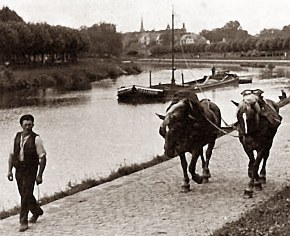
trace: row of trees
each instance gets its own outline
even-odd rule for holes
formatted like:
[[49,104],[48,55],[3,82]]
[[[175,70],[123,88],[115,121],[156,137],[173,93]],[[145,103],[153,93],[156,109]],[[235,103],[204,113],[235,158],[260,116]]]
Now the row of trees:
[[34,62],[40,62],[44,63],[48,61],[53,62],[58,59],[75,61],[78,54],[88,50],[88,38],[87,38],[77,30],[59,26],[51,26],[45,23],[39,23],[35,24],[31,23],[26,24],[22,22],[9,21],[0,23],[0,32],[3,32],[0,36],[0,48],[1,58],[6,61],[13,62],[20,64],[24,64]]
[[[80,55],[98,57],[105,57],[118,56],[122,54],[122,34],[118,33],[114,24],[102,23],[94,25],[90,27],[82,27],[79,30],[61,26],[52,26],[46,23],[25,23],[21,17],[7,7],[3,7],[0,11],[0,60],[5,61],[14,62],[20,64],[27,64],[35,62],[47,63],[49,62],[53,63],[63,61],[76,61]],[[176,39],[176,45],[175,50],[178,52],[190,53],[215,52],[220,53],[235,52],[243,54],[258,54],[261,52],[269,54],[281,53],[290,50],[290,26],[285,26],[282,30],[272,29],[266,29],[261,31],[259,35],[255,36],[249,35],[247,31],[243,30],[238,21],[230,21],[220,28],[201,31],[200,35],[210,42],[210,44],[198,42],[194,44],[177,47],[179,44]],[[162,44],[157,46],[156,42],[149,46],[152,54],[157,55],[171,52],[171,33],[168,29],[159,37]],[[130,37],[130,40],[138,41],[138,34],[135,38]],[[182,31],[177,33],[181,35]]]
[[[175,49],[176,52],[195,53],[207,52],[226,53],[232,52],[235,53],[241,53],[242,55],[246,54],[249,56],[256,56],[268,54],[274,55],[275,54],[281,54],[285,52],[290,50],[290,36],[285,37],[265,38],[251,36],[244,40],[238,40],[226,42],[223,41],[209,44],[197,44],[180,46]],[[168,53],[171,49],[167,48],[165,51],[163,48],[163,53]],[[154,48],[153,52],[161,51],[160,48]]]
[[13,11],[4,6],[0,12],[0,57],[3,61],[7,61],[19,64],[27,64],[35,62],[47,63],[50,62],[52,63],[60,61],[76,61],[81,54],[88,53],[89,55],[100,56],[116,56],[120,55],[122,48],[121,34],[117,33],[115,25],[104,23],[96,24],[91,27],[83,27],[79,30],[61,26],[52,26],[46,23],[26,23]]
[[[190,45],[185,45],[181,46],[176,42],[175,50],[176,52],[193,53],[211,52],[222,53],[227,53],[231,52],[236,53],[240,53],[241,55],[254,56],[272,55],[276,54],[279,55],[284,54],[284,52],[290,50],[290,26],[284,26],[282,30],[274,29],[265,29],[260,32],[260,34],[255,36],[249,35],[247,31],[243,31],[238,21],[229,21],[224,27],[212,30],[213,31],[204,30],[199,34],[211,42],[209,43],[198,43]],[[153,55],[164,54],[172,52],[170,46],[156,46],[158,47],[153,47],[151,51]]]

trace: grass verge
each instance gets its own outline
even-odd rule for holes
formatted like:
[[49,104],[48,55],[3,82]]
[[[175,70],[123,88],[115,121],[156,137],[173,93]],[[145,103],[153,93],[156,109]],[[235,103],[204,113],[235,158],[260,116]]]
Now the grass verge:
[[211,236],[264,236],[268,236],[272,235],[279,236],[285,235],[285,236],[289,235],[290,229],[290,187],[286,186],[280,191],[266,201],[258,205],[253,209],[245,213],[236,221],[231,222],[227,223],[221,228],[212,233]]

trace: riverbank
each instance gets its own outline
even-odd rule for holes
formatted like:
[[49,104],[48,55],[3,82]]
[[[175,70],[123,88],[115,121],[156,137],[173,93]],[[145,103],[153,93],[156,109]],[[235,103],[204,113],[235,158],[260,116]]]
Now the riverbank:
[[[224,65],[235,65],[258,68],[262,68],[267,67],[270,65],[270,67],[277,66],[283,66],[290,67],[290,60],[278,59],[260,59],[262,58],[256,59],[252,59],[230,58],[222,58],[224,59],[216,58],[198,58],[200,59],[194,58],[196,59],[190,58],[176,58],[175,60],[175,64],[178,65],[186,64],[189,65],[197,65],[202,64],[215,65],[219,64]],[[171,65],[171,61],[173,61],[169,58],[141,58],[135,61],[137,62],[135,63],[144,64],[150,63],[155,64],[164,64]]]
[[17,67],[3,66],[0,69],[0,91],[13,91],[33,89],[43,89],[53,87],[61,90],[68,91],[90,89],[91,87],[91,83],[97,81],[108,78],[116,78],[122,75],[140,74],[141,70],[135,63],[124,63],[118,60],[109,59],[107,60],[103,60],[95,58],[80,59],[77,63],[65,63],[54,65],[50,65]]
[[[131,58],[131,60],[122,61],[114,59],[108,59],[88,58],[79,60],[77,63],[65,63],[54,65],[48,65],[24,67],[6,67],[2,66],[0,69],[0,89],[2,92],[35,89],[43,89],[53,87],[65,91],[83,90],[91,88],[91,83],[97,81],[107,78],[116,78],[122,75],[129,75],[141,73],[141,67],[146,66],[171,67],[171,59],[163,58],[147,58],[141,59],[135,58]],[[276,66],[281,66],[290,67],[290,60],[252,59],[251,60],[245,59],[230,58],[224,59],[205,58],[193,59],[192,58],[186,59],[177,58],[175,61],[175,65],[179,67],[207,67],[211,68],[214,64],[217,69],[229,69],[232,71],[237,71],[242,69],[242,67],[268,68],[272,69]]]
[[[264,70],[261,74],[261,78],[268,78],[286,77],[290,78],[290,60],[282,59],[275,59],[267,58],[269,59],[261,58],[250,59],[232,58],[201,58],[197,59],[187,58],[176,58],[174,63],[176,68],[179,69],[206,68],[210,71],[213,66],[218,70],[229,70],[237,73],[241,71],[246,70],[249,68],[258,68]],[[169,58],[143,58],[135,61],[141,67],[148,67],[167,68],[171,68],[172,64],[172,60]]]

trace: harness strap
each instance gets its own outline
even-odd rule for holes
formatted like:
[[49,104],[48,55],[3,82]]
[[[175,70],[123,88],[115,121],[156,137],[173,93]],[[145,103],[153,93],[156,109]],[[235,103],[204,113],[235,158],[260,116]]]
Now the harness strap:
[[237,135],[233,135],[229,133],[231,132],[227,132],[223,130],[213,122],[209,119],[207,119],[209,118],[203,115],[204,118],[213,126],[218,130],[224,134],[226,135],[230,135],[230,136],[239,138],[241,136]]

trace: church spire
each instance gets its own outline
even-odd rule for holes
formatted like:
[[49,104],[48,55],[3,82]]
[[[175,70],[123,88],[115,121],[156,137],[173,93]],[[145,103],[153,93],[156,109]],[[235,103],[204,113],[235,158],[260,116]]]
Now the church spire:
[[145,31],[143,23],[143,17],[141,17],[141,25],[140,32],[144,32]]

